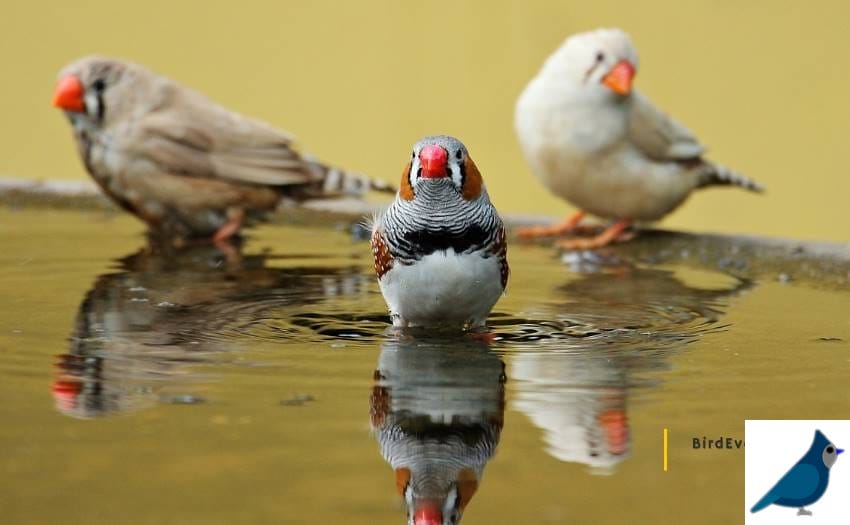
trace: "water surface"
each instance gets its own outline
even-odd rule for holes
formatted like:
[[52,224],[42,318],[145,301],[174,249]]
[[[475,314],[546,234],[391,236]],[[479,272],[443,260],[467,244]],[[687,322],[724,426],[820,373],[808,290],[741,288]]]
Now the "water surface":
[[[373,275],[368,245],[352,238],[345,222],[336,229],[269,225],[253,232],[240,251],[199,246],[177,251],[149,247],[132,218],[95,212],[0,210],[4,250],[0,259],[0,399],[0,506],[8,523],[405,523],[405,509],[396,485],[410,484],[417,498],[436,502],[450,496],[465,510],[462,523],[662,523],[674,514],[684,523],[723,523],[739,521],[743,507],[743,452],[691,450],[692,437],[742,436],[744,418],[833,418],[847,410],[846,379],[850,366],[850,297],[845,290],[825,289],[800,279],[788,281],[678,264],[650,265],[619,259],[616,252],[564,261],[547,247],[512,245],[509,255],[514,277],[491,317],[489,337],[391,331]],[[661,432],[670,428],[670,470],[662,472]]]

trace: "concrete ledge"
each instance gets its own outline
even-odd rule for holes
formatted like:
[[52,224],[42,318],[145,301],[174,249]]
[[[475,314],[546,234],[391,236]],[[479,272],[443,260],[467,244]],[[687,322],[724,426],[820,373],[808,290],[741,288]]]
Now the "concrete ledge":
[[[744,278],[769,278],[785,282],[803,279],[817,285],[850,288],[850,245],[835,243],[800,241],[743,235],[700,234],[651,229],[644,229],[635,241],[617,245],[592,254],[565,254],[566,263],[602,261],[613,257],[624,261],[651,264],[679,263],[728,273]],[[0,205],[14,207],[92,210],[116,209],[91,181],[33,181],[0,177]],[[381,205],[354,199],[316,201],[300,206],[285,202],[269,221],[281,224],[324,224],[338,226],[340,222],[357,222],[379,210]],[[510,227],[551,222],[555,219],[543,216],[508,215],[504,217]]]

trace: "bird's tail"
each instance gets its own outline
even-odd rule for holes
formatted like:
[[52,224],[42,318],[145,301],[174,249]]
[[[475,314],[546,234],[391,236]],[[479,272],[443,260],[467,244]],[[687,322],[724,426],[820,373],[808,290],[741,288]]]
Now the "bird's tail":
[[750,510],[751,514],[757,512],[770,505],[772,503],[770,502],[766,502],[763,500],[755,504]]
[[397,189],[389,183],[360,174],[346,171],[311,159],[307,159],[311,169],[320,176],[316,189],[323,196],[361,196],[371,190],[386,193],[396,193]]
[[757,512],[774,503],[778,498],[772,489],[760,500],[750,509],[750,512],[753,513]]
[[764,191],[764,187],[759,183],[721,165],[706,163],[699,179],[698,187],[717,186],[737,186],[753,192],[760,193]]

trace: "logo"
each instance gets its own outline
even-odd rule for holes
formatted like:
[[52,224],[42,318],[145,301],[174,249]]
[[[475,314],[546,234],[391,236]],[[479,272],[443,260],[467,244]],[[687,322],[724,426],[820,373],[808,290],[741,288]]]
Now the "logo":
[[843,495],[850,486],[850,461],[844,469],[839,456],[845,451],[838,445],[850,442],[850,421],[804,421],[780,420],[770,421],[746,420],[745,437],[747,444],[745,451],[745,487],[746,523],[815,523],[804,518],[817,516],[816,523],[846,523],[847,509]]

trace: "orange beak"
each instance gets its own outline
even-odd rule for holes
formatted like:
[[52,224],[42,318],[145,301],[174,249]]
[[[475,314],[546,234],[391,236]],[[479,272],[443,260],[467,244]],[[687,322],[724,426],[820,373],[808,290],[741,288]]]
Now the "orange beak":
[[602,78],[602,83],[614,92],[620,95],[628,95],[631,91],[633,78],[636,72],[634,67],[628,60],[621,60]]
[[52,102],[53,106],[60,108],[67,111],[80,112],[85,111],[85,104],[83,99],[84,91],[83,85],[77,77],[72,75],[68,75],[59,80],[54,93]]
[[629,425],[627,416],[625,410],[618,408],[611,408],[599,414],[597,418],[605,433],[608,451],[612,454],[617,455],[621,455],[629,452]]

